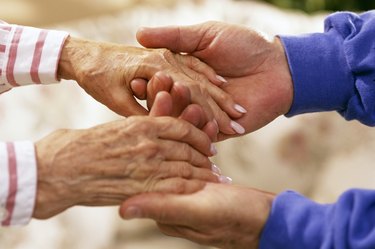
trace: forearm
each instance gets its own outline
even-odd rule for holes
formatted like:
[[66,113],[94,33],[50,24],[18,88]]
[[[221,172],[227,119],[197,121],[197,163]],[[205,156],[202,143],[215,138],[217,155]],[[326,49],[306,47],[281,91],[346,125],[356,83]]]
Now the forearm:
[[0,93],[8,90],[14,87],[32,84],[41,84],[58,82],[56,75],[57,69],[57,63],[59,59],[62,46],[68,34],[64,32],[50,30],[46,30],[29,27],[0,23],[0,64],[1,76]]
[[0,142],[0,221],[2,226],[20,225],[24,225],[28,223],[32,215],[34,207],[36,191],[36,171],[37,171],[34,146],[32,142],[19,142],[9,143]]
[[374,206],[375,202],[375,191],[365,190],[351,190],[344,193],[335,204],[325,205],[317,204],[294,192],[285,192],[281,194],[274,200],[271,212],[261,237],[260,248],[304,248],[308,249],[319,248],[373,248],[375,245],[375,210]]
[[292,106],[287,116],[291,116],[303,113],[323,111],[339,111],[347,120],[356,119],[367,125],[375,125],[375,99],[373,79],[375,78],[375,51],[372,47],[375,29],[375,12],[368,12],[361,15],[343,12],[330,15],[325,22],[325,33],[318,33],[299,36],[281,36],[286,52],[293,79],[294,89],[294,96]]

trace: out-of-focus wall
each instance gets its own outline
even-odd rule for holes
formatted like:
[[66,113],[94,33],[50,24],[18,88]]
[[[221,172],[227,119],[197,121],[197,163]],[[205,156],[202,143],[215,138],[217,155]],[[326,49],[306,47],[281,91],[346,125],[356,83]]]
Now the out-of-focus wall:
[[99,0],[23,0],[0,0],[0,13],[1,19],[5,20],[8,22],[21,24],[25,25],[40,26],[48,25],[69,20],[76,20],[89,17],[93,17],[107,13],[117,12],[120,9],[126,8],[131,3],[135,2],[131,0],[107,0],[103,1]]
[[[336,113],[306,115],[289,119],[281,117],[266,127],[245,137],[226,141],[218,145],[219,153],[215,160],[225,173],[234,179],[234,183],[278,192],[288,189],[294,189],[322,202],[333,202],[341,192],[351,187],[374,187],[373,149],[375,151],[375,131],[356,122],[346,122]],[[136,45],[135,32],[140,26],[152,26],[176,24],[191,24],[211,20],[216,20],[240,24],[255,28],[266,35],[285,34],[293,34],[322,31],[324,14],[310,16],[301,12],[280,10],[269,5],[251,1],[235,2],[228,0],[145,0],[141,1],[131,0],[63,0],[0,0],[0,16],[7,21],[31,25],[46,26],[70,31],[72,35],[93,39]],[[90,208],[76,207],[48,221],[32,221],[29,226],[22,228],[0,229],[0,248],[13,249],[72,249],[163,248],[206,248],[180,239],[174,239],[161,235],[151,221],[138,221],[124,222],[118,218],[116,208]],[[83,128],[120,118],[85,94],[74,82],[64,81],[57,85],[47,86],[31,86],[15,89],[0,96],[0,140],[27,139],[36,140],[58,128]]]

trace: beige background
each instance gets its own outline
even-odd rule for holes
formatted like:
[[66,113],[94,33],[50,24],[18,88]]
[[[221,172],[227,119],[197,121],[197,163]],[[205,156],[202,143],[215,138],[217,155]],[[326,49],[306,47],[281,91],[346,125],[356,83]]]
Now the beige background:
[[[289,119],[282,117],[263,129],[240,139],[233,139],[218,145],[219,154],[214,160],[226,173],[233,178],[235,183],[277,192],[287,189],[294,189],[320,202],[333,202],[341,192],[352,187],[374,188],[374,167],[375,131],[356,122],[347,122],[335,113],[305,115]],[[131,0],[66,0],[62,1],[50,0],[0,0],[0,18],[9,22],[68,30],[71,34],[91,39],[136,45],[135,32],[140,26],[152,26],[174,24],[189,24],[212,20],[218,20],[246,25],[261,31],[266,35],[287,34],[322,31],[324,14],[308,16],[301,12],[283,11],[270,6],[253,2],[235,2],[227,0],[174,0],[139,1]],[[89,208],[80,207],[74,208],[55,218],[45,221],[33,221],[25,228],[0,229],[0,248],[13,249],[88,249],[183,248],[205,248],[180,239],[173,239],[160,234],[151,221],[138,221],[124,222],[118,218],[116,208]],[[16,89],[0,96],[0,140],[29,139],[36,140],[58,128],[83,128],[120,118],[88,96],[73,82],[62,82],[61,84],[45,87],[32,86]]]

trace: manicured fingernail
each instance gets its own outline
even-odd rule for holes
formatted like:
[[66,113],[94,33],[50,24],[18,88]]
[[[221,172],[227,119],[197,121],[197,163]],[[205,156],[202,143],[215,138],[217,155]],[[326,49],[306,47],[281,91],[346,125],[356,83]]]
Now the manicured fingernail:
[[213,119],[214,124],[216,125],[217,131],[216,133],[219,134],[220,130],[219,131],[218,121],[217,123],[216,119]]
[[124,214],[124,218],[126,219],[141,218],[142,214],[141,216],[141,211],[138,207],[132,206],[131,206],[127,208]]
[[217,150],[215,145],[213,144],[211,144],[210,150],[213,155],[216,155],[217,154]]
[[230,124],[232,128],[236,133],[240,134],[244,134],[245,132],[245,130],[243,126],[242,126],[238,123],[234,121],[231,121]]
[[219,167],[214,164],[212,164],[212,170],[215,174],[216,173],[220,175],[221,173],[221,169]]
[[225,176],[219,176],[219,181],[224,184],[232,184],[233,180],[229,177]]
[[216,119],[213,119],[213,121],[218,127],[218,123]]
[[234,107],[234,109],[243,114],[247,113],[247,110],[243,107],[241,105],[235,104]]
[[227,83],[228,81],[223,77],[219,75],[216,75],[216,78],[223,83]]

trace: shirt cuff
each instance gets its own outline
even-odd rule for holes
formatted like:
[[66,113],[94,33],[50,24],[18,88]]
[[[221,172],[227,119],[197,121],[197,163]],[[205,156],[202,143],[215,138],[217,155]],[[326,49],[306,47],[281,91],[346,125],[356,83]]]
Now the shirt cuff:
[[343,46],[343,38],[333,29],[325,33],[317,33],[298,36],[280,36],[282,42],[284,46],[293,80],[294,90],[293,102],[290,111],[285,115],[288,117],[303,113],[327,111],[338,111],[345,110],[349,100],[355,93],[355,81],[348,65]]
[[11,226],[28,224],[33,213],[36,195],[37,169],[34,144],[31,142],[25,141],[27,142],[14,142],[0,143],[0,207],[0,221],[2,226]]
[[0,92],[3,92],[13,87],[31,84],[43,84],[60,82],[57,78],[57,68],[62,48],[68,33],[59,31],[39,29],[31,27],[5,24],[0,24],[0,55],[1,81]]
[[325,232],[325,227],[323,223],[326,217],[328,217],[332,205],[322,205],[314,202],[293,191],[287,191],[277,196],[273,202],[271,212],[261,236],[259,248],[263,249],[274,248],[286,248],[290,249],[299,248],[310,249],[321,248],[322,242]]

